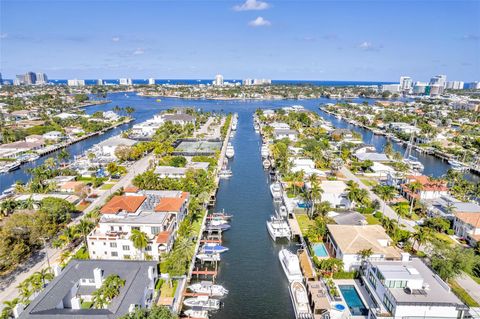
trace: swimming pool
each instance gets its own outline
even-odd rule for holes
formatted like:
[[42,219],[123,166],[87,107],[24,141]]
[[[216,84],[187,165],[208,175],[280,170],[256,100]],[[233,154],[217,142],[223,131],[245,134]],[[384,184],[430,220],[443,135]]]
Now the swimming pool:
[[341,292],[344,299],[348,306],[350,311],[353,316],[359,316],[357,315],[368,316],[368,310],[365,306],[358,293],[354,285],[338,285],[339,289]]
[[316,243],[312,244],[312,249],[317,257],[329,257],[329,255],[324,244],[322,243]]

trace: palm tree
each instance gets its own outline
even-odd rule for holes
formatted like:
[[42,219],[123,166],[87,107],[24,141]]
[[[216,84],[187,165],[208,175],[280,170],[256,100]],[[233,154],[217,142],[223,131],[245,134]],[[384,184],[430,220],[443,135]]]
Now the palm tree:
[[142,259],[143,255],[143,251],[148,245],[148,237],[146,233],[141,231],[137,229],[133,229],[131,233],[131,235],[129,239],[132,241],[134,247],[139,250],[140,254],[140,259]]
[[318,216],[321,216],[322,218],[327,216],[327,215],[332,209],[331,203],[327,201],[323,201],[316,205],[314,209],[312,209],[312,217],[315,218]]
[[400,202],[393,206],[393,209],[394,211],[397,215],[397,222],[399,222],[400,218],[403,218],[409,215],[409,207],[407,203],[405,202]]
[[411,183],[408,186],[409,189],[412,194],[411,198],[409,199],[411,200],[410,205],[410,210],[409,215],[411,216],[413,208],[413,205],[415,201],[414,194],[417,194],[417,192],[422,190],[423,189],[423,185],[420,182],[416,181]]
[[64,245],[73,242],[77,237],[78,239],[79,235],[78,228],[74,227],[69,227],[65,228],[61,235],[58,238],[62,241]]
[[11,214],[15,211],[15,209],[17,206],[17,202],[10,198],[7,199],[0,203],[0,210],[1,214],[5,216],[5,217]]
[[354,206],[354,204],[357,200],[358,202],[358,194],[360,189],[358,183],[355,182],[350,180],[350,181],[347,182],[347,187],[346,189],[347,193],[347,197],[350,201],[352,206]]
[[69,152],[65,149],[62,149],[58,154],[57,156],[58,160],[62,162],[62,163],[70,157],[70,156]]
[[100,290],[97,290],[92,293],[93,297],[92,302],[93,300],[93,307],[97,309],[101,309],[105,308],[108,304],[108,302],[104,295],[103,296],[103,292],[99,289]]
[[418,246],[418,249],[427,241],[431,234],[429,229],[426,227],[420,227],[413,233],[412,237],[413,241],[412,248],[415,248],[415,244],[419,245]]
[[85,245],[85,247],[88,247],[88,244],[86,239],[88,234],[94,226],[94,224],[90,221],[84,218],[80,220],[80,221],[76,226],[76,227],[78,231],[81,235],[83,237],[83,241]]
[[378,196],[385,202],[383,206],[382,216],[382,220],[385,213],[385,210],[387,203],[391,201],[395,197],[396,193],[394,187],[390,186],[382,186],[378,188]]
[[22,282],[16,287],[19,291],[19,294],[21,298],[22,303],[27,304],[28,304],[31,296],[32,296],[33,292],[30,287],[30,282],[29,284],[28,280],[26,280]]
[[53,280],[54,276],[54,275],[50,268],[44,268],[39,271],[35,272],[34,275],[35,276],[42,282],[43,286],[45,286],[47,281],[49,281]]
[[9,318],[13,317],[13,310],[15,307],[20,301],[18,298],[14,298],[13,300],[8,301],[4,301],[3,304],[4,306],[2,310],[2,317],[5,318]]

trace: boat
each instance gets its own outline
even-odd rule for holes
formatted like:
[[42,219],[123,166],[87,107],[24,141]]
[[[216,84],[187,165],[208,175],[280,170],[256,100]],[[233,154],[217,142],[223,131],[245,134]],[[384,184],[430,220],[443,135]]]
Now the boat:
[[21,164],[21,162],[19,161],[13,161],[15,162],[11,162],[5,165],[0,169],[0,173],[4,173],[16,170],[20,168]]
[[227,146],[226,152],[225,154],[227,158],[232,158],[234,155],[235,154],[233,146],[232,146],[230,142]]
[[269,160],[267,159],[265,159],[262,164],[263,164],[264,169],[266,169],[270,168],[271,164]]
[[281,265],[287,278],[290,282],[296,280],[302,280],[303,276],[300,268],[300,264],[298,256],[287,249],[281,249],[278,254]]
[[263,144],[261,148],[261,155],[264,159],[265,158],[269,156],[269,146],[267,144]]
[[311,309],[309,303],[307,292],[305,287],[302,282],[298,280],[293,280],[290,284],[289,290],[295,314],[295,319],[311,319],[313,318]]
[[208,225],[213,226],[217,226],[221,225],[228,224],[228,221],[224,219],[214,218],[216,219],[211,219],[208,221]]
[[280,205],[280,215],[281,217],[286,218],[288,216],[288,212],[286,206],[282,205],[281,207]]
[[189,310],[184,311],[184,313],[187,317],[188,318],[209,319],[209,314],[207,310],[203,310],[203,308],[199,307],[194,307],[191,309],[187,309]]
[[228,169],[222,169],[218,174],[219,178],[222,178],[223,179],[232,177],[233,175],[232,171]]
[[284,219],[273,216],[272,215],[270,220],[266,222],[267,228],[268,231],[271,237],[274,241],[277,239],[281,238],[285,238],[289,239],[291,236],[291,232],[288,224]]
[[219,245],[215,243],[205,243],[200,249],[201,252],[207,254],[218,254],[226,252],[230,249],[229,248]]
[[220,255],[218,254],[200,253],[196,255],[196,258],[200,260],[202,262],[219,262],[221,259]]
[[234,120],[232,122],[231,130],[234,131],[237,129],[237,122],[238,121]]
[[210,295],[208,296],[222,297],[229,293],[228,292],[227,288],[226,290],[223,286],[213,284],[213,282],[209,281],[201,281],[201,282],[193,284],[189,286],[187,288],[196,293]]
[[467,169],[467,167],[459,161],[452,159],[451,159],[447,161],[451,166],[452,169],[458,171],[463,171]]
[[234,215],[229,215],[223,211],[222,212],[218,212],[210,214],[207,218],[210,219],[215,219],[217,218],[226,220],[230,220],[233,216]]
[[222,224],[224,225],[207,225],[205,229],[205,231],[226,231],[231,228],[231,226],[227,224]]
[[410,155],[409,157],[404,159],[403,162],[405,163],[412,169],[420,171],[423,171],[424,167],[424,165],[417,159],[419,158]]
[[270,187],[271,194],[275,201],[276,200],[281,200],[282,196],[282,190],[280,182],[275,182],[271,184]]
[[216,299],[211,299],[207,296],[199,296],[192,298],[188,298],[184,300],[183,304],[188,307],[198,307],[202,309],[203,310],[218,310],[220,307],[220,301]]
[[156,102],[161,102],[161,99],[156,99]]

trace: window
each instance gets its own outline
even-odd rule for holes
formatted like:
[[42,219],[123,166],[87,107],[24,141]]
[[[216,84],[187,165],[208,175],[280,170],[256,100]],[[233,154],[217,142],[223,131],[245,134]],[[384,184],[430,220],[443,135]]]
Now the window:
[[132,226],[131,229],[132,230],[140,230],[140,227],[136,226]]
[[119,225],[118,230],[121,231],[123,230],[121,225],[120,227]]
[[113,257],[117,257],[118,255],[118,253],[116,252],[111,252],[111,256]]
[[103,245],[106,246],[106,242],[103,242]]
[[110,226],[110,230],[113,231],[114,231],[114,226]]
[[152,249],[151,245],[147,245],[147,248],[146,246],[145,251],[152,251]]
[[124,251],[129,251],[130,250],[130,246],[128,245],[123,245],[122,248]]
[[162,227],[153,226],[155,227],[151,227],[151,233],[152,235],[156,235],[160,232],[162,231]]
[[117,247],[117,243],[115,242],[110,242],[110,247],[112,248],[116,248]]

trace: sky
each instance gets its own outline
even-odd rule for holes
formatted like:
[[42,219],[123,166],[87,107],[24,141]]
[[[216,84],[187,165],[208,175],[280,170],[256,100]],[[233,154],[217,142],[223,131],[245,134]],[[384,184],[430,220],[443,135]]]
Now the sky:
[[28,71],[45,72],[52,79],[81,78],[92,79],[96,78],[111,79],[120,77],[170,79],[211,79],[219,72],[227,79],[264,78],[291,80],[397,81],[400,75],[409,75],[415,80],[426,81],[435,74],[447,74],[447,80],[480,81],[480,0],[429,0],[421,1],[407,0],[301,1],[271,0],[205,1],[118,0],[48,1],[0,0],[0,71],[5,79]]

